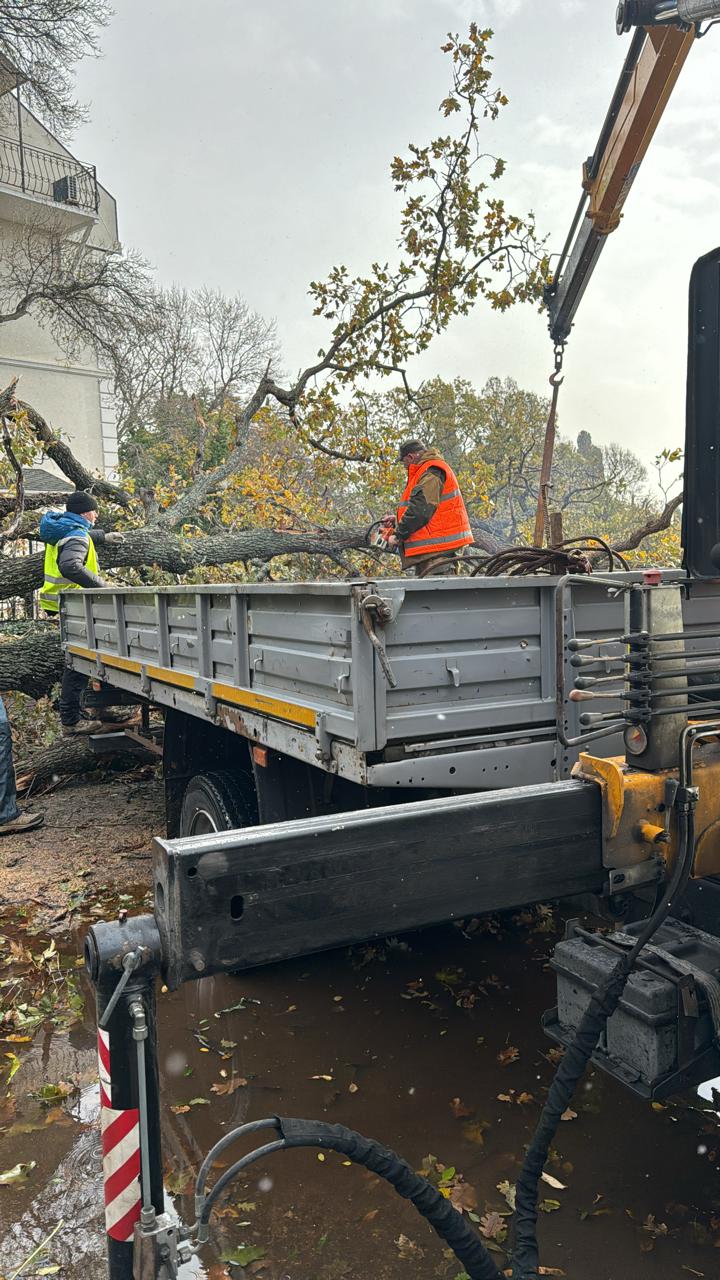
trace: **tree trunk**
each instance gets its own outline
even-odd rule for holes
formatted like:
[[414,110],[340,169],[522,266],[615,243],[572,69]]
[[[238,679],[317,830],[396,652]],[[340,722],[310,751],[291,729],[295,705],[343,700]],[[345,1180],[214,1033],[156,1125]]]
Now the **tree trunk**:
[[[25,791],[30,785],[41,786],[58,778],[91,772],[108,765],[108,756],[96,756],[85,737],[66,738],[60,737],[48,747],[38,749],[18,764],[16,774],[18,792]],[[126,754],[119,750],[117,755],[111,757],[113,762],[128,768],[136,767],[140,764],[158,764],[158,757],[150,752],[130,751]]]
[[35,698],[44,697],[63,674],[63,658],[60,642],[59,627],[54,623],[37,623],[22,633],[0,634],[0,690],[12,690],[21,692]]
[[[214,567],[253,560],[268,561],[279,556],[302,554],[334,557],[350,550],[367,549],[367,529],[320,529],[316,532],[277,531],[261,528],[201,536],[196,538],[180,537],[156,525],[127,532],[124,542],[99,548],[101,567],[155,567],[167,573],[183,575],[201,567]],[[25,557],[0,557],[0,600],[24,596],[43,584],[43,552]],[[478,551],[494,554],[507,544],[478,523],[472,522]]]

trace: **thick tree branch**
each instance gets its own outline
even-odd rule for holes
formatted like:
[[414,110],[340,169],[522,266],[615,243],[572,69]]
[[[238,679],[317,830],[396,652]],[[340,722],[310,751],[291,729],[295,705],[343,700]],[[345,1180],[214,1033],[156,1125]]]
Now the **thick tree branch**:
[[312,437],[307,437],[307,443],[320,452],[332,458],[353,463],[368,463],[372,461],[371,455],[367,454],[353,454],[333,449],[327,446],[321,441]]
[[[48,491],[44,492],[26,492],[24,500],[24,511],[29,512],[64,505],[67,495],[67,491]],[[0,520],[16,511],[17,499],[0,495]],[[6,539],[12,536],[8,530],[2,534]]]
[[3,446],[15,476],[15,484],[16,492],[14,504],[14,517],[11,523],[0,536],[0,542],[4,542],[13,538],[21,526],[25,508],[25,487],[23,471],[13,448],[12,440],[8,426],[7,418],[2,418],[2,430]]
[[645,539],[670,527],[675,513],[682,504],[684,495],[680,493],[669,502],[659,514],[649,519],[646,523],[611,545],[612,549],[621,553],[636,549]]
[[[261,528],[227,532],[194,538],[181,537],[157,525],[127,532],[124,543],[100,548],[99,557],[102,568],[136,568],[152,566],[166,573],[185,575],[199,568],[229,565],[257,560],[266,563],[279,556],[302,554],[327,557],[334,560],[348,551],[367,549],[367,528],[336,528],[313,531],[277,531]],[[43,553],[19,558],[0,557],[0,600],[24,596],[41,585],[43,580]],[[492,554],[506,545],[482,523],[472,522],[478,548]],[[391,572],[400,572],[399,561],[388,558],[384,563]]]

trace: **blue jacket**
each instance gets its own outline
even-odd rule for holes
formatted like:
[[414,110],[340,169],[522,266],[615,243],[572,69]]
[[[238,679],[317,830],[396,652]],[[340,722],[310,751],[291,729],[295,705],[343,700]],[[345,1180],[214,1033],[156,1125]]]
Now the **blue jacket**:
[[76,535],[85,538],[93,527],[90,522],[83,515],[67,512],[49,511],[42,517],[39,528],[39,535],[41,540],[52,545],[56,545],[63,539]]
[[41,519],[39,530],[40,539],[51,546],[63,542],[58,555],[58,567],[61,574],[70,581],[81,587],[102,587],[107,584],[98,576],[86,567],[90,537],[95,545],[102,545],[106,539],[104,533],[96,528],[82,515],[68,512],[48,511]]

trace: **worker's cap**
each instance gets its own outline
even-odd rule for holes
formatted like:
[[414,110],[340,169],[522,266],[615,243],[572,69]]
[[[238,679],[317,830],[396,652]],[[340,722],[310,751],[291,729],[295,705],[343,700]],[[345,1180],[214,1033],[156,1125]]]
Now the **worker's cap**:
[[90,511],[98,511],[98,505],[95,499],[90,494],[80,491],[76,491],[67,496],[66,503],[66,511],[75,514],[83,514]]
[[422,442],[416,439],[410,439],[401,443],[399,447],[399,460],[402,461],[410,454],[423,453],[426,449],[426,445]]

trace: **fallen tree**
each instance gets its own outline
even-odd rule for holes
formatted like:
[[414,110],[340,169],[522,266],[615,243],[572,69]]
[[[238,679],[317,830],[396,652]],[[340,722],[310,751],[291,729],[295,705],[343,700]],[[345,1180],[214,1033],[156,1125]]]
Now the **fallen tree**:
[[[344,267],[333,268],[326,280],[309,286],[315,312],[330,328],[325,345],[294,380],[281,383],[270,358],[248,393],[204,406],[193,403],[199,438],[192,460],[168,488],[121,485],[92,474],[36,407],[17,398],[17,379],[0,393],[0,413],[9,479],[15,478],[15,500],[3,499],[0,518],[10,522],[0,534],[3,545],[32,533],[27,519],[35,503],[25,496],[17,453],[41,450],[76,487],[92,492],[103,502],[103,523],[124,531],[124,543],[100,549],[101,568],[108,571],[130,569],[146,576],[149,585],[220,567],[249,566],[261,578],[278,557],[319,556],[348,576],[387,571],[387,558],[357,560],[358,551],[371,558],[366,527],[352,510],[347,524],[285,520],[281,529],[253,519],[256,498],[237,494],[231,523],[222,512],[225,495],[251,461],[268,405],[280,416],[286,439],[351,466],[376,467],[380,454],[356,439],[337,438],[346,416],[344,406],[363,378],[395,378],[412,398],[406,367],[457,314],[467,315],[480,298],[501,312],[518,303],[540,301],[550,265],[532,216],[518,217],[493,192],[506,167],[480,143],[480,127],[496,118],[506,101],[490,82],[488,35],[473,24],[467,39],[451,38],[445,47],[452,66],[450,94],[442,101],[443,135],[392,161],[392,184],[404,200],[395,265],[374,263],[365,275],[352,278]],[[18,639],[0,639],[0,689],[17,689],[35,696],[48,691],[62,670],[59,636],[54,624],[40,623]],[[43,556],[39,553],[25,556],[0,555],[0,600],[28,597],[43,581]],[[473,526],[479,550],[491,554],[507,545],[488,522],[475,518]],[[670,503],[654,528],[668,527],[673,515]],[[143,342],[128,318],[128,342]],[[634,533],[614,549],[638,545]]]

